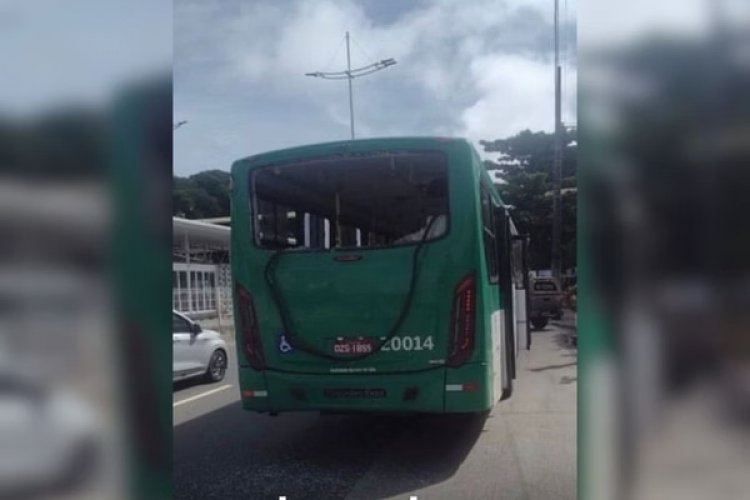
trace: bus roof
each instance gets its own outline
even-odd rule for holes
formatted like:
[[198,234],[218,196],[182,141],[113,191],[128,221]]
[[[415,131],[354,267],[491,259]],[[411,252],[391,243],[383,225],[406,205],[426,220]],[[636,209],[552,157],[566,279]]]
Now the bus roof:
[[359,139],[311,144],[276,150],[253,155],[237,160],[233,166],[250,163],[252,168],[252,164],[265,164],[308,156],[321,156],[377,149],[392,149],[401,148],[405,149],[414,148],[418,149],[423,148],[441,149],[450,144],[462,144],[473,149],[469,142],[465,139],[452,137],[425,137],[415,136],[413,137],[392,137]]

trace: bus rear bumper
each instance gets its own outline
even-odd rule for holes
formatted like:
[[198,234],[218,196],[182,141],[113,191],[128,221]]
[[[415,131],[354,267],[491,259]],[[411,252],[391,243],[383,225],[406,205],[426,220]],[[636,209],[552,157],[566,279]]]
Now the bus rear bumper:
[[478,412],[490,409],[492,405],[491,387],[486,387],[487,367],[482,364],[471,364],[458,368],[437,368],[425,371],[408,373],[340,374],[302,374],[272,371],[258,372],[248,368],[240,367],[242,405],[245,410],[271,413],[291,411],[415,413],[451,413]]

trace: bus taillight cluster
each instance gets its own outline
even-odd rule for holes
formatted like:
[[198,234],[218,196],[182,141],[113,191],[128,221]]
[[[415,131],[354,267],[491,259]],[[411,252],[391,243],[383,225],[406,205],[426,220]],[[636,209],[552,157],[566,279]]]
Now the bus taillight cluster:
[[465,363],[471,356],[473,352],[475,339],[475,322],[476,290],[474,274],[470,274],[460,281],[455,290],[453,303],[449,350],[447,362],[448,366],[459,366]]
[[242,341],[243,351],[251,367],[256,370],[261,370],[265,369],[265,362],[262,349],[256,311],[252,296],[247,289],[238,283],[236,289],[237,302],[242,336],[241,343]]

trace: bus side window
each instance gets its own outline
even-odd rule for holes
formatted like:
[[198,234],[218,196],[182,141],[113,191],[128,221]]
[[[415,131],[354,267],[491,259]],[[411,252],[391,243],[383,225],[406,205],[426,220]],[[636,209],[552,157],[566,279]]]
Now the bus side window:
[[480,187],[480,192],[482,211],[483,239],[488,273],[491,283],[498,283],[499,279],[498,266],[497,239],[495,228],[494,212],[488,189],[482,184]]

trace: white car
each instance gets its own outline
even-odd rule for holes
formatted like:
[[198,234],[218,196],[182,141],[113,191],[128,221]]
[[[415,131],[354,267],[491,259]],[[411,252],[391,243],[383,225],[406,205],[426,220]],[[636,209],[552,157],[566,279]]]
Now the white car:
[[228,360],[226,344],[218,332],[202,329],[200,325],[179,313],[173,310],[173,381],[181,380],[196,377],[202,377],[209,382],[218,382],[224,378],[227,367]]

